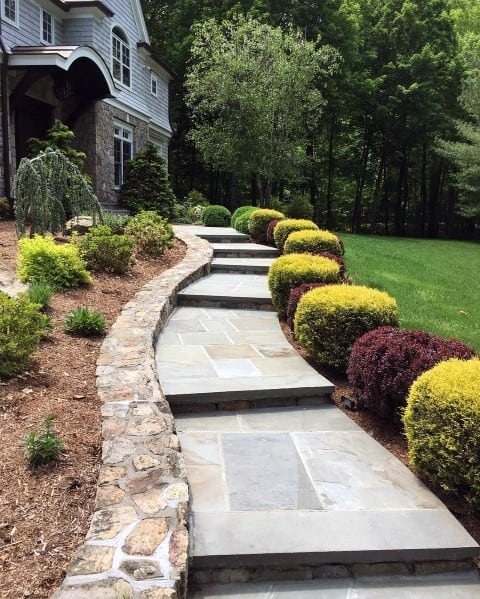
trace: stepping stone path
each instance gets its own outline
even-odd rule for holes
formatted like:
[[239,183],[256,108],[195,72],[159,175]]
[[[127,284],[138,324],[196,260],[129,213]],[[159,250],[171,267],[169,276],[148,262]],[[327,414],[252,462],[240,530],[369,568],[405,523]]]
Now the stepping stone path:
[[249,239],[231,229],[196,228],[192,231],[212,243],[214,254],[211,274],[181,291],[177,306],[159,338],[156,354],[159,381],[175,415],[191,491],[190,596],[195,599],[250,598],[381,599],[480,598],[480,581],[472,559],[480,553],[479,546],[432,493],[404,465],[327,400],[334,386],[309,366],[283,336],[270,301],[265,272],[274,249],[249,243]]

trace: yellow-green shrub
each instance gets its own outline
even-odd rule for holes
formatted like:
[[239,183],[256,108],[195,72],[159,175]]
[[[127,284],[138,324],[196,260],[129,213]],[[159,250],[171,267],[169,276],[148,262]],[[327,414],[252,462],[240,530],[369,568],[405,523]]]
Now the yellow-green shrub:
[[290,234],[295,231],[314,230],[318,231],[319,229],[317,225],[313,221],[301,219],[285,219],[275,227],[274,236],[275,244],[280,251],[283,251],[285,243]]
[[281,220],[285,218],[283,213],[275,210],[267,209],[257,209],[250,216],[248,224],[249,233],[254,239],[256,241],[260,243],[266,243],[267,239],[266,236],[269,222],[276,219]]
[[92,280],[86,269],[86,262],[80,257],[78,247],[72,243],[56,244],[51,236],[44,237],[36,235],[32,238],[24,238],[19,240],[20,250],[18,260],[18,271],[20,279],[25,282],[40,282],[48,284],[54,289],[61,290],[83,284],[90,284]]
[[480,359],[460,360],[456,358],[440,363],[418,377],[411,387],[404,416],[404,422],[411,462],[420,471],[428,475],[446,490],[461,493],[477,510],[480,506]]
[[354,341],[368,331],[384,325],[398,326],[398,311],[396,301],[386,293],[368,287],[341,285],[330,285],[307,292],[301,298],[296,311],[294,325],[295,335],[302,346],[321,364],[345,369]]
[[285,317],[289,297],[291,289],[297,287],[303,283],[314,283],[318,282],[333,283],[339,282],[340,278],[340,266],[333,261],[327,258],[305,254],[289,254],[278,258],[271,264],[268,274],[268,282],[273,304],[281,317]]
[[329,252],[339,257],[342,255],[341,247],[338,238],[332,233],[326,230],[302,230],[296,231],[289,234],[283,248],[285,254],[296,253],[312,253]]

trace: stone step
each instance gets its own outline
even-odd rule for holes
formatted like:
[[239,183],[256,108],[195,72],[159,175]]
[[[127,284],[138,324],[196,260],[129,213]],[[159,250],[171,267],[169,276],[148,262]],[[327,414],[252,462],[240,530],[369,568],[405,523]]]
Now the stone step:
[[335,579],[296,581],[217,584],[207,585],[193,585],[190,594],[191,599],[250,599],[254,597],[258,599],[478,599],[480,595],[480,582],[477,572],[472,572],[453,574],[417,575],[390,577]]
[[176,225],[182,227],[183,227],[191,233],[210,242],[223,243],[248,243],[252,240],[249,235],[243,234],[230,227],[209,227],[194,225]]
[[230,258],[275,258],[279,256],[279,249],[268,246],[251,243],[247,244],[237,243],[211,243],[215,257]]
[[273,262],[275,258],[214,258],[211,264],[211,272],[216,272],[233,273],[240,272],[248,274],[267,274],[270,266]]

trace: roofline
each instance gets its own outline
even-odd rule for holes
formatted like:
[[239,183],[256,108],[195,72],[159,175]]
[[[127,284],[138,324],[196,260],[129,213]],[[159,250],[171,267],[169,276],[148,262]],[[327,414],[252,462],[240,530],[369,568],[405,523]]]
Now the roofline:
[[145,51],[148,56],[152,61],[156,63],[169,75],[171,79],[175,79],[177,75],[167,64],[155,55],[153,50],[149,43],[143,42],[137,42],[137,48]]
[[48,0],[53,4],[65,12],[69,12],[73,9],[78,8],[96,8],[106,16],[111,18],[115,13],[100,0]]

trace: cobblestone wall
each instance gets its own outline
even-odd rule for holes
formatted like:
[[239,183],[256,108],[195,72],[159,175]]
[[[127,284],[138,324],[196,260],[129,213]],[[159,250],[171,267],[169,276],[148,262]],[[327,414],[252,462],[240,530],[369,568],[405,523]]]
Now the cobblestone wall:
[[180,264],[148,283],[124,309],[103,343],[97,363],[97,389],[102,402],[103,434],[102,462],[98,484],[95,510],[86,540],[73,557],[63,584],[54,594],[53,599],[183,599],[186,595],[188,548],[188,488],[185,468],[170,407],[162,395],[157,378],[154,356],[154,349],[159,334],[175,305],[177,291],[209,272],[212,251],[208,243],[186,232],[176,231],[176,235],[188,245],[187,255]]

